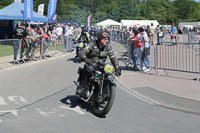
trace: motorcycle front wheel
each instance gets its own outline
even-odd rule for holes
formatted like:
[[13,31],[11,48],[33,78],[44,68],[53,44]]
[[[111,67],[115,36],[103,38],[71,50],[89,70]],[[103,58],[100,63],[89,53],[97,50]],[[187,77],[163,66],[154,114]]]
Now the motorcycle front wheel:
[[94,114],[99,117],[104,117],[110,110],[111,109],[114,102],[116,90],[115,91],[115,86],[108,86],[108,87],[103,94],[103,96],[99,96],[99,92],[97,91],[94,93],[92,101],[91,101],[92,103]]

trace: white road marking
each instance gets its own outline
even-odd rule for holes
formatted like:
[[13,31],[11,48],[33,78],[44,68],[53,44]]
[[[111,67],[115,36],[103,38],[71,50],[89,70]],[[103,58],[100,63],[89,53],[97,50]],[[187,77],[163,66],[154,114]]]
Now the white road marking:
[[63,114],[59,114],[60,117],[65,117],[67,116]]
[[27,101],[25,100],[26,99],[20,96],[8,96],[8,98],[11,102],[15,102],[15,104],[23,103],[27,103]]
[[[45,108],[45,111],[39,108],[34,109],[43,116],[47,118],[51,115],[49,114],[54,114],[58,112],[57,109],[53,108],[49,109],[50,108]],[[47,111],[46,112],[46,110],[47,110]]]
[[87,114],[82,111],[81,110],[79,106],[74,107],[76,108],[72,108],[65,106],[58,106],[61,108],[74,111],[82,115]]
[[43,111],[39,108],[34,109],[43,116],[47,118],[49,117],[49,114],[48,113]]
[[1,122],[2,122],[1,118],[0,121]]
[[0,97],[0,105],[6,105],[8,104],[4,101],[3,97]]
[[0,111],[0,113],[11,113],[15,116],[19,115],[18,114],[17,111],[19,110],[6,110],[4,111]]

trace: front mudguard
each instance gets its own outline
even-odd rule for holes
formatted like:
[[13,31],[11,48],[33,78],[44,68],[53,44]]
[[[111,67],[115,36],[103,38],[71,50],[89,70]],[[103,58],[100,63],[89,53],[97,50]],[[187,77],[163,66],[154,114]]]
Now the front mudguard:
[[112,86],[116,86],[116,84],[115,80],[111,79],[108,79],[110,85]]

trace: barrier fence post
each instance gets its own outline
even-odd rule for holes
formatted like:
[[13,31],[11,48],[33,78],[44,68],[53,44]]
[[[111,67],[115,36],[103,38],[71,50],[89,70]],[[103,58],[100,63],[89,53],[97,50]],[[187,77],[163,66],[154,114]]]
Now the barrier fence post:
[[40,39],[40,58],[41,56],[41,51],[42,39]]
[[[158,74],[157,69],[158,71],[158,52],[157,47],[159,46],[155,45],[154,46],[154,65],[156,73]],[[151,43],[151,42],[150,41],[150,43]]]
[[41,57],[44,57],[43,53],[44,55],[44,44],[43,46],[44,42],[44,38],[42,38],[41,49]]

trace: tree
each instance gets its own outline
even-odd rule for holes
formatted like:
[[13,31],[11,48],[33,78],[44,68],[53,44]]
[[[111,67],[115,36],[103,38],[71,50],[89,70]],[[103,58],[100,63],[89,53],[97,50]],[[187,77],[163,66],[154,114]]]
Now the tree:
[[[115,20],[119,22],[123,19],[130,19],[135,20],[139,19],[156,20],[161,24],[170,24],[174,23],[177,24],[181,21],[200,21],[200,2],[196,2],[193,0],[100,0],[102,1],[96,0],[57,0],[57,9],[56,11],[57,19],[67,19],[72,20],[76,23],[83,24],[87,24],[87,17],[92,14],[92,18],[91,20],[92,24],[96,23],[109,18]],[[49,0],[34,0],[34,11],[38,12],[37,11],[39,4],[45,4],[44,15],[47,16],[48,6]],[[7,6],[15,0],[0,0],[0,8]]]
[[176,7],[175,9],[175,13],[178,21],[181,21],[186,20],[190,17],[188,16],[193,12],[192,8],[193,10],[192,3],[193,2],[195,1],[192,0],[178,0],[174,1],[174,7]]

